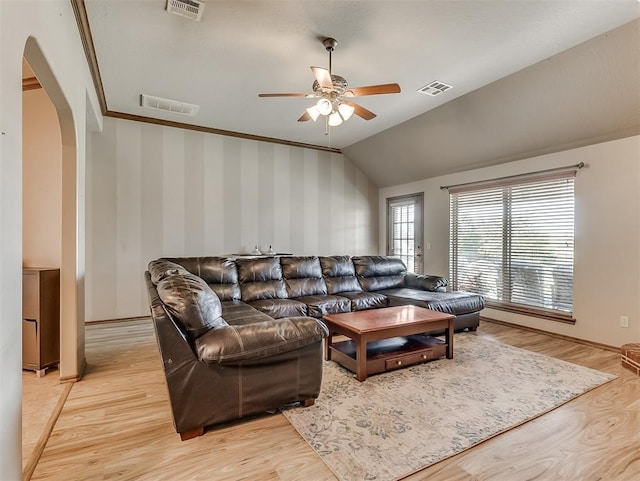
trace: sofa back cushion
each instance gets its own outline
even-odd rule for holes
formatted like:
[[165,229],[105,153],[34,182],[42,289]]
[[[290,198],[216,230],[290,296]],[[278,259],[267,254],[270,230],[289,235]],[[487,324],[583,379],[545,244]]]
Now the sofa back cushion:
[[227,324],[221,316],[222,308],[220,300],[204,280],[194,274],[186,273],[187,274],[170,275],[159,281],[157,285],[157,291],[160,298],[165,305],[167,310],[176,321],[180,323],[192,340],[212,328],[227,326]]
[[184,267],[169,260],[165,259],[157,259],[149,262],[147,269],[149,271],[153,284],[157,285],[159,281],[171,275],[186,274],[189,272]]
[[238,274],[236,265],[233,260],[223,257],[186,257],[184,258],[173,258],[161,259],[174,262],[182,266],[188,271],[202,278],[222,301],[235,300],[240,299],[241,295],[240,288],[238,282]]
[[265,299],[283,298],[287,298],[287,293],[282,274],[279,258],[275,257],[269,257],[267,258],[240,258],[236,259],[236,263],[238,270],[238,278],[240,283],[241,297],[243,301],[248,302]]
[[321,266],[318,257],[314,256],[294,257],[281,257],[280,262],[289,298],[293,298],[305,296],[322,295],[327,294],[327,288],[323,279]]
[[401,259],[393,257],[377,256],[360,256],[352,258],[358,280],[363,290],[368,291],[376,291],[388,289],[404,287],[404,280],[406,273],[406,267]]
[[354,266],[350,256],[329,256],[319,258],[322,269],[322,273],[327,287],[328,294],[334,294],[346,292],[360,292],[362,289],[357,280]]

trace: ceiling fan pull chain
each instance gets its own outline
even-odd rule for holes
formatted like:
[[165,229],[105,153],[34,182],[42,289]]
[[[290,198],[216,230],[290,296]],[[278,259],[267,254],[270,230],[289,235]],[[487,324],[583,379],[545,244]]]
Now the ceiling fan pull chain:
[[328,117],[329,116],[325,116],[325,135],[329,135]]

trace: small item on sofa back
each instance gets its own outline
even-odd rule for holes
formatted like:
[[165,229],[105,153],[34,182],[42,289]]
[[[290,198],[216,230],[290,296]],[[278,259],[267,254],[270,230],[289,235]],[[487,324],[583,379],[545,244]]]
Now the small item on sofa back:
[[153,284],[157,285],[160,280],[172,275],[187,274],[190,272],[180,265],[165,259],[156,259],[158,260],[153,260],[148,264],[148,268]]
[[401,259],[393,257],[379,256],[361,256],[352,258],[358,280],[363,290],[368,291],[374,291],[404,287],[404,280],[406,273],[406,267]]
[[203,279],[195,275],[188,273],[168,276],[158,282],[157,291],[160,298],[176,321],[181,323],[189,335],[193,339],[213,328],[222,327],[227,325],[226,321],[221,317],[222,307],[219,299]]
[[448,284],[448,280],[443,277],[429,275],[423,274],[407,273],[405,280],[406,287],[414,288],[433,292],[444,289]]

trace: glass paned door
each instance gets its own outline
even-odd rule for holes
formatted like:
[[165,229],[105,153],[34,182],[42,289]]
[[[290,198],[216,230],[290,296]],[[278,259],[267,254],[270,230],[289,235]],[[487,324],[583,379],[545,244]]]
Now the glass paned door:
[[422,232],[422,193],[413,195],[387,199],[388,213],[387,219],[388,231],[387,255],[398,257],[403,260],[409,272],[423,273]]

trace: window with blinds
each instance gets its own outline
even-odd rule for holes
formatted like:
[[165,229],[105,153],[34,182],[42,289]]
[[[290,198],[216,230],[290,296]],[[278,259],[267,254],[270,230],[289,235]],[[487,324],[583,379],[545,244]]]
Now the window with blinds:
[[481,294],[498,305],[518,305],[552,310],[569,314],[573,311],[574,210],[574,172],[525,181],[505,182],[473,188],[450,189],[450,276],[454,288]]

